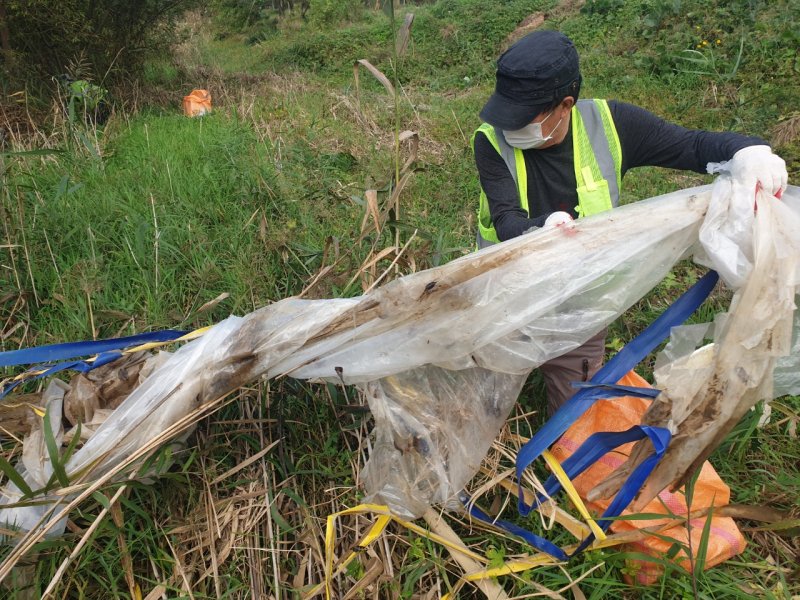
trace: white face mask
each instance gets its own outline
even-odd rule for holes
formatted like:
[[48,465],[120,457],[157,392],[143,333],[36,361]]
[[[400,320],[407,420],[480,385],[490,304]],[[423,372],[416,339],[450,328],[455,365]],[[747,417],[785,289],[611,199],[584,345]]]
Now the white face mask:
[[511,146],[520,149],[526,149],[539,148],[553,138],[553,134],[558,128],[563,119],[563,116],[552,130],[550,136],[544,137],[542,133],[542,124],[553,114],[553,110],[541,122],[531,123],[520,129],[511,131],[503,130],[503,134],[507,143]]

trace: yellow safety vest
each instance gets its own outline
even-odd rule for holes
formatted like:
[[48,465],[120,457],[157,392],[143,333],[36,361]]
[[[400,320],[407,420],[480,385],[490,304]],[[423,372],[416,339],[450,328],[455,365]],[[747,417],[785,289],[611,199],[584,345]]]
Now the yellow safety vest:
[[[609,210],[619,204],[619,192],[621,185],[621,146],[607,102],[603,100],[579,100],[571,110],[574,164],[579,204],[575,209],[580,218]],[[472,136],[473,152],[475,136],[478,132],[482,132],[505,161],[517,186],[521,206],[529,215],[527,185],[527,174],[522,150],[508,145],[500,131],[484,122]],[[481,189],[478,217],[479,235],[487,242],[495,243],[499,241],[493,225],[485,192]]]

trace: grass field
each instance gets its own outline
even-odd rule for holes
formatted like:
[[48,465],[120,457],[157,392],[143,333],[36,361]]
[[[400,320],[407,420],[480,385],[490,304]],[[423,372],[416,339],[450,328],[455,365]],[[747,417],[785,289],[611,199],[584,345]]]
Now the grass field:
[[[791,183],[800,180],[800,58],[800,6],[795,0],[677,1],[440,0],[432,4],[398,6],[393,25],[399,28],[406,13],[415,13],[407,52],[395,56],[391,22],[385,11],[365,10],[340,23],[330,13],[262,18],[244,29],[231,27],[224,13],[210,9],[187,17],[175,53],[149,65],[142,80],[115,91],[115,112],[102,128],[54,108],[46,119],[24,127],[19,95],[4,109],[7,146],[0,157],[3,228],[0,244],[0,349],[123,335],[164,328],[198,328],[296,294],[315,299],[361,295],[395,261],[388,278],[447,262],[472,251],[478,190],[469,144],[479,109],[492,90],[495,58],[520,26],[541,21],[572,36],[582,54],[583,96],[626,100],[688,127],[733,130],[766,138],[787,162]],[[172,465],[152,482],[128,481],[124,490],[112,483],[73,512],[65,536],[40,542],[4,583],[0,597],[39,598],[53,580],[53,598],[295,598],[321,580],[326,516],[361,501],[358,476],[368,453],[371,418],[354,389],[284,378],[245,387],[199,424],[184,445],[159,451]],[[757,429],[760,410],[748,415],[710,460],[732,489],[732,501],[771,508],[791,514],[795,528],[774,531],[743,520],[749,545],[743,554],[709,571],[683,569],[669,562],[657,584],[647,587],[625,584],[627,553],[612,549],[590,552],[564,566],[539,568],[497,579],[511,597],[638,598],[794,598],[800,595],[798,516],[800,489],[799,398],[776,400],[769,424]],[[462,572],[445,548],[395,524],[334,581],[339,598],[436,598],[452,589]],[[611,328],[610,354],[638,333],[698,277],[699,268],[682,262],[664,282]],[[711,181],[704,175],[644,169],[627,175],[623,200],[628,202]],[[468,525],[455,516],[448,520],[461,538],[495,565],[530,552],[525,543]],[[543,385],[533,378],[501,439],[512,445],[511,432],[526,434],[542,420]],[[180,98],[194,87],[210,89],[215,110],[200,120],[180,115]],[[348,553],[372,521],[368,515],[340,518],[336,555]],[[364,230],[372,197],[383,211],[381,233]],[[395,83],[391,94],[363,65],[353,74],[357,59],[366,59]],[[17,439],[1,437],[3,457],[14,464],[21,450]],[[725,307],[730,295],[717,291],[701,320]],[[509,495],[495,488],[480,502],[501,507]],[[564,530],[545,534],[561,545],[571,540]],[[483,597],[467,585],[457,597]],[[519,521],[541,533],[537,519]],[[58,571],[82,539],[85,545]],[[639,368],[651,380],[650,362]]]

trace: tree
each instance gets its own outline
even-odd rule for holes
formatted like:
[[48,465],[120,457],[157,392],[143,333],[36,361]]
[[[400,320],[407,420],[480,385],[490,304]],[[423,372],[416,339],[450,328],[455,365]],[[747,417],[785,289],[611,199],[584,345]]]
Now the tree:
[[84,66],[100,80],[108,75],[129,73],[140,66],[148,53],[164,48],[171,40],[169,35],[176,18],[199,0],[0,0],[0,45],[6,77],[19,77],[22,72],[29,79],[47,80],[64,72],[70,64],[80,60]]

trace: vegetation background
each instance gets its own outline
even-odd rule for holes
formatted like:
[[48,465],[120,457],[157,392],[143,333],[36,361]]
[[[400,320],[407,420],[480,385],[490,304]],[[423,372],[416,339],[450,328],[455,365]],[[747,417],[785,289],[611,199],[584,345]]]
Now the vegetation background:
[[[62,341],[108,337],[170,327],[193,329],[292,295],[335,297],[358,295],[377,281],[433,266],[472,251],[478,190],[469,144],[480,107],[493,88],[494,60],[509,43],[536,27],[558,28],[574,39],[581,53],[585,97],[614,98],[635,103],[683,126],[760,135],[787,161],[791,183],[800,175],[800,4],[795,0],[529,0],[402,2],[347,0],[86,1],[0,0],[2,240],[0,244],[0,343],[3,350]],[[54,597],[292,598],[321,580],[325,516],[360,499],[357,477],[368,451],[370,420],[354,390],[284,379],[245,388],[199,425],[181,450],[169,449],[173,464],[154,483],[130,482],[107,519],[102,497],[80,506],[62,539],[42,541],[0,595],[38,598],[54,579]],[[563,567],[538,569],[500,580],[510,595],[553,597],[583,575],[581,583],[562,594],[585,597],[793,598],[800,594],[797,530],[751,530],[745,553],[710,571],[682,569],[665,559],[665,576],[648,589],[625,584],[626,552],[593,551]],[[799,398],[777,400],[769,424],[757,429],[758,411],[747,417],[712,459],[740,502],[768,506],[797,515],[800,493]],[[341,597],[370,597],[431,598],[450,589],[461,574],[445,550],[418,535],[394,526],[378,547],[358,559],[335,581]],[[695,266],[683,264],[611,329],[610,354],[635,335],[698,276]],[[625,202],[707,182],[705,175],[643,168],[626,176]],[[523,543],[451,521],[464,540],[497,562],[527,552]],[[533,379],[506,434],[527,432],[541,420],[542,384]],[[215,111],[199,120],[183,117],[179,102],[193,87],[210,90]],[[340,526],[337,553],[348,551],[369,525],[364,518],[351,518]],[[13,464],[21,449],[14,437],[2,436],[2,455]],[[81,539],[88,541],[62,574],[56,572]],[[506,493],[493,489],[482,501],[501,508]],[[719,290],[705,316],[722,309],[729,297]],[[352,67],[363,58],[388,78],[386,86],[364,66]],[[71,85],[76,80],[97,86],[93,95]],[[566,543],[566,534],[549,533],[556,542]]]

